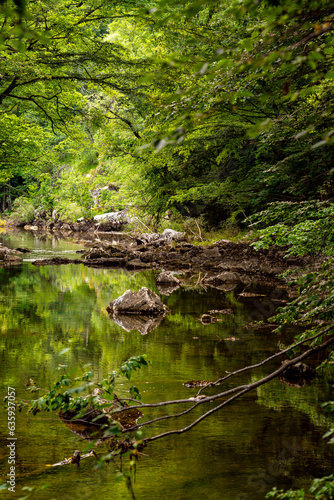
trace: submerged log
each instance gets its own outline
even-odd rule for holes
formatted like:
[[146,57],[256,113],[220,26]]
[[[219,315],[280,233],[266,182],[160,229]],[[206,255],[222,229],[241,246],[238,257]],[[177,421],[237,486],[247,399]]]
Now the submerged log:
[[[82,415],[76,409],[71,409],[59,412],[59,417],[71,431],[79,436],[83,439],[90,441],[97,438],[100,440],[104,440],[104,431],[107,425],[109,427],[111,422],[116,422],[122,430],[133,427],[143,415],[141,411],[128,405],[125,401],[121,401],[114,393],[113,400],[108,400],[101,397],[103,390],[96,388],[91,395],[96,397],[95,401],[98,405],[91,403],[86,407]],[[119,408],[127,408],[118,414],[112,412]]]

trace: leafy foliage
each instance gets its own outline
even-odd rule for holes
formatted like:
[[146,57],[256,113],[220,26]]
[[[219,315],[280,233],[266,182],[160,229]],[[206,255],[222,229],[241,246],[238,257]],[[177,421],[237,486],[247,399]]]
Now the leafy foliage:
[[[78,412],[79,417],[88,405],[97,405],[101,409],[101,404],[98,405],[99,399],[97,396],[84,394],[95,385],[103,390],[104,393],[110,396],[112,400],[115,383],[117,378],[125,375],[127,379],[131,378],[132,371],[139,369],[143,366],[147,366],[149,363],[144,355],[132,357],[123,364],[117,373],[115,370],[104,379],[96,383],[93,382],[94,373],[89,371],[78,377],[73,378],[67,370],[67,365],[59,365],[58,369],[62,372],[59,378],[54,384],[51,390],[37,400],[32,400],[28,405],[28,411],[35,415],[39,412],[44,411],[61,411],[65,412],[69,410]],[[136,394],[137,399],[140,399],[139,389],[131,387],[130,394]],[[21,407],[26,406],[21,401]],[[110,402],[104,406],[110,406]],[[79,386],[83,382],[85,383]]]
[[271,203],[267,210],[257,213],[248,219],[252,223],[251,227],[256,227],[266,225],[267,227],[259,231],[260,239],[252,245],[257,249],[266,248],[273,244],[282,245],[289,245],[289,251],[286,255],[304,255],[307,253],[314,256],[322,254],[333,255],[334,251],[334,205],[328,202],[314,201],[297,203],[295,202],[281,202]]
[[279,314],[272,318],[272,321],[276,321],[284,325],[285,323],[307,325],[313,324],[326,325],[334,321],[334,285],[333,260],[331,259],[322,265],[319,271],[305,272],[289,285],[298,285],[298,297],[290,302]]
[[275,498],[279,500],[291,499],[302,500],[309,498],[316,500],[332,500],[334,497],[334,476],[330,475],[319,479],[314,479],[312,484],[307,493],[304,489],[298,490],[289,490],[285,492],[282,490],[278,490],[275,488],[270,492],[266,496],[266,498]]
[[[40,151],[54,151],[44,169],[54,180],[65,176],[64,163],[71,166],[74,178],[87,169],[92,171],[92,177],[102,175],[120,186],[119,207],[129,204],[159,221],[167,211],[189,217],[204,216],[207,226],[216,226],[231,217],[238,222],[274,200],[303,201],[312,198],[325,200],[333,197],[333,99],[333,20],[330,2],[272,2],[257,4],[250,0],[237,5],[226,1],[200,0],[194,3],[165,2],[97,2],[90,0],[69,5],[64,1],[51,6],[46,0],[27,2],[25,11],[5,2],[2,9],[3,33],[1,49],[3,71],[0,83],[0,102],[2,115],[11,137],[15,137],[13,120],[20,120],[38,126],[44,135],[38,134]],[[19,154],[28,160],[25,168],[5,168],[21,184],[39,183],[36,164],[32,162],[28,142]],[[88,191],[93,187],[87,182],[81,199],[69,202],[76,204],[75,213],[92,214]],[[68,203],[63,193],[65,177],[52,204],[69,217],[64,208]],[[317,231],[317,224],[308,223],[303,232]],[[56,135],[56,141],[47,136],[52,130]],[[285,238],[286,230],[277,228]],[[37,209],[38,199],[31,200]],[[9,159],[8,147],[3,154]]]

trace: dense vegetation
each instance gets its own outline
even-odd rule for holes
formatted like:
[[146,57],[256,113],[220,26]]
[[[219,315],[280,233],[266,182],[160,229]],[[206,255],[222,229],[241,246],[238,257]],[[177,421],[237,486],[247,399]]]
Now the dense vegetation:
[[[238,222],[273,201],[330,200],[333,196],[333,22],[330,2],[233,2],[199,1],[180,4],[176,2],[101,2],[89,1],[74,3],[64,0],[56,3],[44,1],[28,2],[24,14],[8,1],[2,4],[0,118],[1,136],[0,151],[2,212],[14,207],[23,219],[33,220],[35,210],[48,216],[56,209],[63,218],[73,219],[129,206],[157,222],[170,210],[175,221],[181,217],[202,217],[207,225],[216,226],[229,219]],[[93,201],[92,189],[109,185],[121,189],[105,190]]]

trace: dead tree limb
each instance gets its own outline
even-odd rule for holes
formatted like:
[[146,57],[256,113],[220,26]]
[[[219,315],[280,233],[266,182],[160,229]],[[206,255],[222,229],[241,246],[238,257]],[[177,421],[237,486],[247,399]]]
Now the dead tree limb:
[[197,403],[200,404],[217,399],[234,391],[234,392],[239,391],[231,397],[224,401],[214,408],[206,412],[187,426],[181,429],[177,429],[169,431],[144,439],[143,442],[147,443],[174,434],[181,434],[190,430],[203,420],[232,402],[244,394],[274,379],[289,367],[295,365],[308,357],[312,354],[321,350],[325,349],[334,343],[334,335],[332,337],[320,345],[310,349],[293,359],[287,362],[279,368],[270,374],[254,383],[244,386],[237,387],[230,391],[225,392],[212,397],[208,397],[204,398]]

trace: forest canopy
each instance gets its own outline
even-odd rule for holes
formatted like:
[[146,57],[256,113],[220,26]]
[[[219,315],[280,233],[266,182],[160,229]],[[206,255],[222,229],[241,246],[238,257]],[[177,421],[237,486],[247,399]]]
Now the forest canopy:
[[[2,211],[10,210],[16,197],[16,211],[31,219],[36,209],[49,215],[55,210],[66,220],[126,207],[152,217],[157,223],[169,210],[177,217],[201,217],[208,226],[216,226],[227,220],[239,222],[274,201],[302,202],[310,199],[331,200],[333,196],[333,15],[330,2],[244,1],[151,2],[61,1],[56,3],[42,0],[22,2],[1,1],[0,75],[1,135],[0,150]],[[114,183],[120,190],[105,195],[97,205],[92,202],[91,190]]]

